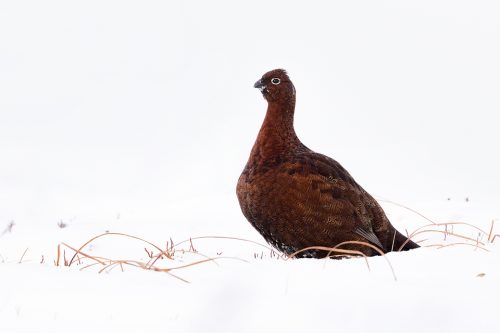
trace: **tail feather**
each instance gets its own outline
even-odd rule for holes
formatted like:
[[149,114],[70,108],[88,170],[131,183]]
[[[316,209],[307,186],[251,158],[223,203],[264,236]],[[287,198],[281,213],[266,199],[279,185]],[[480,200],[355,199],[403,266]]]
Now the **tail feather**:
[[395,232],[394,236],[392,241],[393,241],[390,252],[391,251],[407,251],[413,249],[421,247],[416,243],[396,230],[394,230]]

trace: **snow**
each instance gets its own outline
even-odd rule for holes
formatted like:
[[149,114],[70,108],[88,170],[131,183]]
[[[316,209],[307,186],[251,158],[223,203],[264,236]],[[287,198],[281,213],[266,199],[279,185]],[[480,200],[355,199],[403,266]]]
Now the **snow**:
[[495,304],[500,274],[498,251],[493,254],[458,247],[439,250],[424,248],[410,254],[393,253],[386,256],[394,268],[398,280],[394,280],[387,262],[381,258],[371,258],[369,272],[363,259],[334,261],[306,260],[249,259],[248,263],[226,259],[218,261],[218,266],[208,263],[178,272],[192,283],[184,283],[163,273],[127,268],[124,274],[116,270],[98,275],[95,271],[71,269],[35,263],[9,263],[0,265],[2,280],[0,291],[2,295],[1,311],[3,332],[26,332],[36,330],[60,332],[70,329],[77,332],[115,330],[135,332],[151,329],[183,331],[238,331],[247,332],[277,330],[300,332],[318,328],[387,331],[406,329],[413,331],[467,331],[472,329],[489,332],[494,332]]
[[[0,332],[174,331],[179,332],[355,331],[456,332],[496,332],[500,269],[499,232],[500,177],[499,137],[500,45],[499,5],[493,1],[321,1],[314,5],[296,1],[255,1],[245,4],[222,0],[179,2],[88,1],[84,3],[53,1],[0,2],[0,290]],[[429,230],[415,237],[426,247],[412,251],[365,259],[333,260],[283,260],[269,250],[241,213],[234,191],[264,115],[265,103],[253,84],[266,71],[278,67],[287,69],[297,89],[296,131],[306,146],[337,159],[382,205],[399,231]],[[151,244],[114,233],[137,236],[165,249],[170,242],[177,244],[174,259],[158,259],[155,268],[175,268],[209,258],[213,260],[166,272],[146,270],[128,265],[104,267],[81,257],[69,266],[63,265],[74,253],[69,247],[78,248],[93,237],[103,235],[82,249],[88,256],[149,262],[148,251],[157,252]],[[470,225],[426,226],[433,223],[464,222]],[[245,240],[202,236],[226,236]]]

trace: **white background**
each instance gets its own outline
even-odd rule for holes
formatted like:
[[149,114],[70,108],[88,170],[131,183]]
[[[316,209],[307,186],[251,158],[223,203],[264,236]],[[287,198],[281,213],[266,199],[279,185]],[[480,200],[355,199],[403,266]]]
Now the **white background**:
[[53,219],[64,219],[87,212],[119,212],[125,209],[164,211],[174,198],[188,197],[195,210],[197,203],[219,194],[227,196],[226,208],[237,206],[233,190],[264,116],[266,104],[252,84],[266,71],[278,67],[287,69],[297,88],[296,130],[305,145],[339,160],[369,192],[402,203],[451,198],[495,202],[500,198],[499,122],[500,100],[500,10],[494,1],[396,1],[316,2],[309,4],[296,1],[236,3],[228,1],[69,2],[65,1],[35,2],[2,2],[0,9],[0,191],[3,219],[37,218],[42,214]]
[[[377,197],[407,205],[435,218],[462,219],[485,226],[500,215],[499,141],[500,83],[500,6],[497,1],[258,1],[211,1],[0,1],[0,232],[13,220],[13,232],[0,238],[0,255],[17,259],[27,246],[54,249],[58,240],[77,239],[82,242],[97,232],[108,230],[155,235],[161,239],[218,234],[262,240],[241,215],[234,189],[265,114],[266,104],[253,84],[266,70],[286,68],[297,89],[296,132],[306,146],[337,159],[365,189]],[[404,219],[388,212],[400,231],[418,225],[413,218]],[[30,250],[33,259],[56,254]],[[56,223],[62,220],[69,225],[67,231],[58,230]]]

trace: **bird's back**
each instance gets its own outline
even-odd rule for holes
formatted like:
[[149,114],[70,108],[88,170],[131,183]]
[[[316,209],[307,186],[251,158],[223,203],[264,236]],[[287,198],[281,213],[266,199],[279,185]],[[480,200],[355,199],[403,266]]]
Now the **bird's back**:
[[[256,164],[251,158],[240,177],[237,188],[237,193],[243,213],[254,227],[260,232],[267,241],[289,255],[304,248],[315,246],[334,247],[341,243],[352,241],[368,242],[380,248],[384,253],[399,248],[406,239],[393,228],[379,204],[364,190],[338,162],[326,156],[313,152],[307,149],[289,153],[289,156],[270,159],[276,163]],[[367,255],[373,255],[377,253],[368,246],[351,244],[341,247],[345,249],[358,250]],[[305,251],[302,256],[322,257],[327,253],[323,251]]]

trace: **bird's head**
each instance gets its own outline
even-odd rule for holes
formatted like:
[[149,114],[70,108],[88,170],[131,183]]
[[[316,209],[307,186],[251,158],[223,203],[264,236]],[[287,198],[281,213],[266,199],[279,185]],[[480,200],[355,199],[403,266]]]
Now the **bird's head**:
[[264,98],[269,102],[284,102],[289,101],[295,97],[295,89],[292,82],[290,80],[286,71],[282,69],[275,69],[264,74],[261,79],[257,81],[254,85],[254,87],[259,89],[263,95]]

